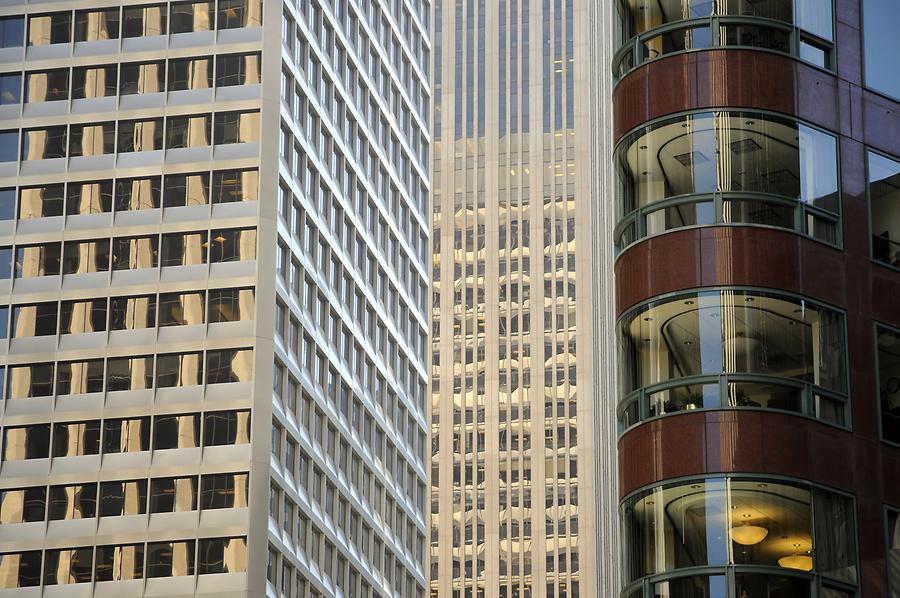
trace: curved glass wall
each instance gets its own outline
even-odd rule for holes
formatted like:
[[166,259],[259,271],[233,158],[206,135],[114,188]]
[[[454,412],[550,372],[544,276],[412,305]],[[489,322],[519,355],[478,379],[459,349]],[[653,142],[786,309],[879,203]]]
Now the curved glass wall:
[[719,47],[763,49],[793,56],[822,68],[833,68],[834,32],[832,0],[616,0],[618,23],[616,46],[618,50],[613,62],[613,72],[618,78],[645,62],[678,52]]
[[618,144],[615,151],[616,170],[619,181],[617,244],[620,249],[640,238],[683,227],[720,224],[763,225],[793,230],[831,244],[839,244],[839,214],[840,210],[837,141],[835,136],[788,118],[748,111],[718,111],[693,113],[659,120],[633,131]]
[[817,596],[841,597],[854,595],[858,581],[854,505],[851,498],[805,484],[765,478],[719,477],[677,482],[639,491],[626,498],[620,506],[623,575],[626,588],[621,596],[629,598],[692,598],[699,596],[714,598],[772,596],[799,598],[814,596],[813,587],[822,587]]
[[646,419],[695,409],[752,408],[775,409],[807,415],[838,425],[846,425],[848,420],[845,326],[844,314],[803,299],[752,290],[714,289],[680,294],[652,300],[626,313],[619,321],[618,330],[621,402],[617,411],[621,430]]

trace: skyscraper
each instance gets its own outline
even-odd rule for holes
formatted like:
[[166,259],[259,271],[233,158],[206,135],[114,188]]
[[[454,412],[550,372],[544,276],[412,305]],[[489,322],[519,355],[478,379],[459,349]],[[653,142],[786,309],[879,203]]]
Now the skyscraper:
[[[431,594],[441,598],[595,597],[615,594],[616,527],[599,513],[615,511],[614,430],[600,421],[612,421],[613,397],[601,390],[612,378],[612,337],[597,334],[611,309],[611,286],[600,280],[613,266],[595,267],[610,252],[602,225],[600,183],[607,166],[602,121],[608,117],[608,71],[600,66],[605,40],[602,3],[577,0],[442,0],[435,3],[434,90],[432,369],[432,469]],[[609,398],[608,417],[597,406]]]
[[225,596],[422,596],[425,588],[428,230],[429,3],[425,1],[295,1],[122,2],[76,0],[44,3],[6,2],[0,8],[0,312],[0,370],[4,374],[0,466],[0,595],[113,596],[219,594]]
[[900,591],[900,377],[900,196],[900,79],[895,62],[900,4],[890,0],[672,1],[621,0],[617,3],[614,107],[617,173],[616,276],[619,355],[620,479],[624,597],[896,597]]

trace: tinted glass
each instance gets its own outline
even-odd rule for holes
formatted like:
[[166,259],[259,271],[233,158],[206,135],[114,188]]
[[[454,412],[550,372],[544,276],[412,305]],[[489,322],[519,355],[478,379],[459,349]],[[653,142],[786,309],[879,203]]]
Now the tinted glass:
[[98,546],[95,550],[95,581],[114,581],[138,579],[143,578],[144,554],[144,544],[111,546]]
[[160,415],[155,417],[154,424],[154,441],[153,446],[154,450],[158,450],[178,448],[192,448],[200,446],[200,418],[196,413],[186,415]]
[[166,33],[167,16],[165,3],[147,6],[127,6],[123,8],[123,37],[127,38],[162,35]]
[[110,419],[104,420],[103,453],[114,453],[146,451],[150,449],[150,417],[145,417],[126,419]]
[[248,473],[239,473],[235,474],[228,473],[224,474],[212,474],[201,476],[201,486],[200,509],[235,508],[247,506],[248,488]]
[[44,486],[15,490],[7,490],[0,492],[0,525],[4,525],[31,522],[44,522],[46,505],[46,490]]
[[17,73],[5,73],[0,75],[0,105],[10,105],[22,103],[22,76]]
[[24,43],[24,37],[25,21],[24,17],[19,16],[0,18],[0,48],[21,47]]
[[85,484],[83,485],[59,486],[51,486],[49,494],[48,520],[64,520],[88,518],[94,517],[96,513],[97,484]]
[[160,577],[187,576],[194,575],[194,540],[185,542],[166,542],[148,543],[147,548],[147,577]]
[[139,515],[146,513],[147,500],[147,480],[142,480],[121,482],[101,482],[99,488],[99,513],[101,517],[114,516]]

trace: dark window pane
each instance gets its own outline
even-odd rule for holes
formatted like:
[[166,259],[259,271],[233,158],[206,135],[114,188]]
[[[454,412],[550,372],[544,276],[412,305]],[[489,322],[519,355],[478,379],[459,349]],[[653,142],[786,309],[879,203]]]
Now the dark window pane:
[[94,156],[115,153],[115,122],[109,122],[86,125],[73,125],[71,129],[69,155],[73,157],[84,156]]
[[73,69],[72,82],[72,99],[89,99],[101,97],[115,96],[118,90],[117,69],[116,65],[107,65],[103,66],[77,67]]
[[[0,280],[6,280],[12,277],[13,261],[13,253],[11,247],[0,247]],[[6,322],[4,321],[2,326],[2,330],[0,330],[0,338],[5,338],[6,326]]]
[[150,513],[164,513],[192,511],[196,509],[197,487],[197,477],[193,476],[180,478],[157,478],[151,480],[150,491]]
[[198,574],[238,573],[246,571],[247,561],[247,555],[246,538],[216,538],[212,539],[201,539],[198,552]]
[[35,305],[19,306],[14,307],[13,328],[13,337],[18,338],[37,336],[56,335],[58,304],[54,303],[44,303]]
[[881,412],[882,436],[885,440],[900,444],[900,332],[885,328],[877,327],[877,366]]
[[163,35],[167,32],[166,24],[167,18],[165,3],[147,6],[127,6],[123,8],[123,38]]
[[[119,153],[159,150],[163,149],[163,121],[160,117],[155,119],[120,121],[118,135],[118,149]],[[146,184],[151,179],[131,179],[117,182],[123,185],[131,186],[141,183]],[[122,190],[130,195],[130,187],[127,191]],[[133,208],[119,208],[123,209],[135,209]]]
[[[60,126],[37,129],[30,129],[23,132],[21,157],[23,161],[62,158],[66,157],[66,126]],[[0,139],[0,145],[4,141]]]
[[68,242],[64,243],[63,262],[63,274],[71,274],[105,272],[109,270],[110,261],[109,248],[110,244],[108,238],[96,241],[80,242]]
[[198,414],[188,414],[186,415],[160,415],[155,417],[154,424],[154,439],[153,450],[159,450],[178,448],[194,448],[199,447],[200,425],[200,419]]
[[252,380],[252,361],[253,353],[252,349],[231,349],[227,350],[208,351],[206,364],[207,376],[207,384],[211,384],[235,382],[247,382]]
[[8,398],[15,399],[35,397],[52,396],[54,379],[54,364],[35,364],[23,366],[12,366],[8,367],[9,387],[7,393]]
[[156,297],[152,296],[124,297],[113,297],[110,301],[110,330],[125,330],[151,328],[156,325]]
[[260,83],[260,54],[244,54],[218,55],[216,62],[216,83],[218,87],[255,84]]
[[227,473],[204,475],[201,479],[201,509],[213,509],[246,507],[248,498],[248,473]]
[[[116,179],[115,202],[117,211],[125,211],[160,208],[161,177],[150,177],[148,178]],[[162,148],[162,128],[161,123],[157,123],[159,127],[153,135],[159,135],[153,139],[153,147]],[[143,137],[144,132],[140,133]]]
[[215,145],[236,143],[255,142],[259,141],[259,111],[249,112],[223,112],[215,114],[215,141]]
[[30,522],[43,522],[45,518],[46,490],[44,486],[21,489],[0,491],[0,525],[5,525]]
[[100,420],[93,420],[85,422],[55,424],[53,428],[53,457],[79,456],[99,454],[100,434]]
[[171,27],[171,33],[175,34],[180,33],[188,33],[198,31],[207,31],[212,30],[213,2],[179,2],[171,4],[171,15],[170,19]]
[[184,116],[172,116],[167,119],[167,128],[166,149],[176,149],[192,147],[205,147],[210,145],[210,115],[186,115]]
[[91,582],[93,567],[93,548],[81,548],[50,550],[45,551],[44,570],[44,585],[58,585]]
[[250,428],[250,413],[246,411],[221,411],[217,412],[208,412],[204,414],[204,446],[212,446],[244,444],[249,442]]
[[164,207],[175,207],[197,205],[204,205],[209,203],[209,176],[206,172],[197,174],[167,175],[164,180]]
[[[112,180],[89,182],[74,182],[68,184],[66,195],[66,214],[71,215],[106,213],[112,211],[113,187]],[[108,249],[108,241],[106,243]]]
[[127,419],[104,419],[103,452],[109,453],[140,452],[150,450],[150,417],[145,417]]
[[122,64],[120,68],[120,91],[121,95],[152,93],[164,91],[165,62],[160,61],[145,63],[130,63]]
[[19,246],[16,251],[15,278],[25,278],[56,275],[60,274],[61,256],[61,247],[58,242],[42,246]]
[[51,486],[49,493],[48,520],[67,520],[89,518],[93,518],[96,512],[97,484],[85,484],[83,485],[59,486]]
[[69,96],[69,69],[56,69],[46,71],[32,72],[26,73],[25,92],[26,103],[36,103],[49,101],[66,100]]
[[119,39],[119,8],[105,10],[75,11],[75,42]]
[[[15,218],[17,202],[15,189],[0,189],[0,220],[11,220]],[[2,134],[0,134],[0,148],[2,148]],[[2,153],[3,149],[0,149],[0,153]]]
[[169,61],[168,91],[179,91],[211,88],[213,83],[212,62],[211,58],[188,58],[186,59],[173,59]]
[[247,320],[252,320],[255,316],[255,289],[210,289],[208,293],[209,314],[208,319],[209,323],[232,322]]
[[21,47],[24,43],[24,38],[25,20],[23,16],[15,16],[0,19],[0,48]]
[[102,359],[80,362],[62,362],[57,365],[57,384],[56,393],[61,396],[71,394],[98,393],[103,391],[104,377],[104,364]]
[[197,325],[204,323],[204,293],[173,293],[171,294],[161,294],[159,301],[159,326]]
[[224,230],[215,230],[211,232],[210,261],[214,263],[235,261],[256,260],[256,229],[226,229]]
[[113,238],[113,270],[121,270],[147,268],[153,268],[157,266],[158,248],[158,236],[147,237]]
[[0,131],[0,162],[13,162],[17,161],[18,155],[18,131]]
[[261,26],[262,16],[262,0],[219,0],[218,7],[218,12],[217,29],[224,29]]
[[63,215],[64,195],[64,185],[45,185],[47,186],[23,188],[20,189],[19,210],[19,219],[27,219],[58,216]]
[[213,203],[222,203],[258,200],[258,170],[238,170],[218,171],[213,173]]
[[50,440],[50,424],[37,424],[29,426],[8,428],[4,429],[3,461],[42,458],[49,458]]
[[106,299],[95,299],[82,301],[65,301],[61,303],[60,312],[60,334],[66,334],[106,331],[106,314],[107,308]]
[[147,577],[163,577],[190,576],[194,575],[194,540],[182,542],[166,542],[148,543],[147,548]]
[[162,249],[161,266],[168,266],[195,265],[206,263],[207,257],[207,232],[183,233],[164,234],[162,240]]
[[141,515],[146,513],[147,480],[137,480],[122,482],[102,482],[99,487],[99,513],[101,517],[114,516]]
[[107,391],[121,391],[147,389],[152,388],[153,376],[153,357],[135,357],[131,358],[107,359]]
[[97,546],[96,550],[95,581],[119,581],[139,579],[143,578],[144,552],[144,545],[139,543],[134,545],[108,546]]
[[71,41],[71,12],[59,12],[46,15],[32,15],[29,19],[29,34],[28,45],[45,45],[61,43],[67,43]]
[[0,589],[9,589],[39,586],[41,579],[41,550],[28,552],[0,554]]
[[21,103],[22,99],[22,75],[17,73],[5,73],[0,75],[0,105],[13,105]]

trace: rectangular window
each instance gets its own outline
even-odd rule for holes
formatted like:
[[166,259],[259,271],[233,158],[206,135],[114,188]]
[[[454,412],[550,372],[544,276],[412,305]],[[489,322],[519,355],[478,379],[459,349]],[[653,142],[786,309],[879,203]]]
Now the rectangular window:
[[212,58],[186,58],[184,59],[169,59],[168,92],[188,90],[207,89],[212,87],[213,81]]
[[62,270],[63,274],[74,274],[104,272],[109,271],[110,263],[110,243],[108,238],[96,241],[69,241],[64,243]]
[[90,547],[80,548],[46,550],[44,561],[44,586],[91,582],[93,569],[93,549]]
[[177,2],[171,4],[171,14],[170,19],[171,33],[175,34],[182,33],[186,33],[212,30],[213,2]]
[[95,550],[95,570],[94,577],[97,582],[135,580],[143,578],[144,558],[144,544],[135,544],[133,545],[117,545],[97,546]]
[[205,264],[207,259],[207,232],[198,232],[196,233],[178,233],[164,234],[162,238],[161,266],[179,266]]
[[236,382],[247,382],[252,380],[252,367],[253,353],[252,349],[224,349],[226,350],[208,351],[206,355],[206,366],[207,384],[212,384]]
[[[158,118],[142,120],[127,120],[119,121],[118,130],[118,152],[122,153],[159,150],[163,149],[163,118]],[[149,179],[127,179],[120,182],[125,183],[136,181],[148,181]]]
[[98,393],[103,392],[104,380],[104,364],[102,358],[97,360],[70,362],[60,362],[57,367],[56,395],[60,396],[74,394]]
[[194,576],[194,558],[195,542],[191,540],[176,542],[152,542],[147,544],[147,578],[162,577]]
[[251,54],[240,54],[218,55],[216,59],[216,87],[257,84],[261,82],[261,56],[258,52]]
[[164,91],[165,61],[144,63],[126,63],[121,65],[119,86],[121,95],[155,93]]
[[156,327],[156,295],[148,296],[126,297],[111,297],[110,302],[110,315],[109,324],[110,330],[127,330],[151,328]]
[[[29,488],[0,491],[0,525],[6,525],[31,522],[43,522],[45,518],[46,502],[46,486],[38,486]],[[0,588],[5,587],[0,584]]]
[[178,174],[166,175],[164,181],[164,192],[163,199],[165,208],[200,205],[205,205],[209,203],[209,173],[199,173],[197,174]]
[[260,111],[247,111],[245,112],[224,112],[216,113],[214,119],[214,141],[216,145],[237,143],[258,142],[260,130]]
[[115,122],[80,125],[71,125],[69,152],[70,157],[103,155],[115,153]]
[[242,573],[247,571],[247,545],[246,538],[225,538],[203,539],[199,540],[198,563],[198,574]]
[[85,422],[59,423],[53,425],[53,457],[65,457],[94,455],[99,454],[100,442],[100,420],[93,420]]
[[257,169],[248,169],[246,170],[233,170],[217,171],[213,173],[213,184],[212,199],[213,203],[225,203],[258,200],[259,175]]
[[[8,367],[8,388],[6,396],[10,399],[20,399],[36,397],[53,396],[54,370],[54,364],[50,363]],[[49,442],[49,433],[46,441]]]
[[225,229],[211,231],[210,261],[214,263],[250,260],[256,260],[256,229]]
[[184,512],[196,510],[197,494],[197,476],[174,478],[160,478],[152,479],[150,485],[150,513],[161,513]]
[[196,325],[204,323],[204,293],[171,293],[159,295],[159,314],[158,325],[162,327],[186,325]]
[[25,86],[25,97],[27,103],[37,103],[50,101],[67,100],[69,96],[69,68],[26,73]]
[[104,517],[139,515],[146,514],[147,504],[147,483],[145,479],[131,481],[102,482],[99,486],[99,516]]
[[[183,414],[179,415],[159,415],[154,418],[154,437],[153,450],[159,450],[181,448],[195,448],[200,446],[200,420],[198,414]],[[158,359],[162,360],[162,356]]]
[[70,11],[41,15],[30,15],[28,25],[28,46],[68,43],[71,41],[72,15]]
[[141,357],[111,358],[107,359],[107,391],[111,392],[116,391],[138,390],[152,388],[153,378],[153,358],[149,356]]
[[50,424],[37,424],[32,426],[14,427],[6,427],[3,431],[3,461],[49,458],[50,440]]
[[14,130],[0,131],[0,162],[15,162],[18,158],[18,145],[19,135],[18,131]]
[[122,270],[148,268],[153,268],[157,267],[159,240],[157,236],[146,237],[114,238],[112,256],[113,270]]
[[[113,197],[113,183],[110,179],[101,181],[83,182],[71,182],[67,185],[66,194],[66,215],[72,215],[106,213],[111,212]],[[108,241],[106,241],[107,250],[108,252]]]
[[39,336],[51,336],[56,335],[57,326],[58,304],[54,302],[17,306],[13,307],[13,322],[12,326],[14,338],[21,338]]
[[17,553],[6,553],[0,554],[0,589],[10,589],[39,586],[41,581],[41,550]]
[[878,326],[876,330],[877,340],[877,375],[878,379],[881,413],[882,438],[887,441],[900,444],[900,331]]
[[72,77],[72,99],[89,99],[116,96],[118,89],[117,68],[114,64],[104,66],[74,67]]
[[24,43],[25,17],[21,16],[0,18],[0,48],[22,47]]
[[92,484],[61,486],[51,486],[49,490],[48,511],[48,520],[70,520],[88,518],[93,518],[96,514],[97,484]]
[[891,58],[900,52],[900,39],[896,34],[896,23],[900,22],[900,4],[891,0],[862,0],[862,23],[864,47],[864,73],[866,86],[900,100],[900,82],[896,76],[896,67]]
[[218,11],[217,28],[221,30],[225,29],[249,27],[259,27],[262,23],[262,8],[263,4],[262,0],[219,0],[218,5]]
[[0,75],[0,106],[5,105],[16,105],[21,103],[22,99],[22,75],[18,73],[4,73]]
[[165,3],[145,6],[124,6],[123,11],[123,37],[127,38],[163,35],[167,32],[167,15]]
[[78,42],[119,39],[119,8],[100,10],[84,10],[75,12],[75,41]]
[[157,357],[156,368],[156,388],[179,387],[197,385],[202,383],[201,353],[178,353],[174,354],[162,354]]
[[[22,140],[21,157],[22,161],[62,158],[66,157],[67,135],[65,126],[50,127],[24,130]],[[0,144],[5,143],[4,139],[0,138]]]
[[107,454],[114,453],[137,452],[150,450],[150,417],[145,417],[125,419],[104,419],[103,434],[103,452]]
[[59,275],[61,260],[61,247],[59,243],[52,243],[47,245],[27,246],[16,247],[15,278],[27,278],[45,276]]
[[255,316],[255,292],[253,288],[246,289],[212,289],[208,291],[208,323],[231,322],[253,320]]
[[209,474],[201,477],[200,509],[239,508],[248,506],[248,473],[225,473],[223,474]]
[[166,149],[175,149],[195,147],[205,147],[210,145],[210,137],[211,117],[207,114],[195,115],[173,116],[167,117],[166,132]]
[[92,299],[80,301],[63,301],[60,306],[60,334],[66,334],[85,333],[105,331],[106,325],[107,301],[103,299]]
[[217,412],[208,412],[204,414],[204,446],[218,446],[242,444],[247,444],[250,440],[250,411],[219,411]]
[[[117,179],[115,187],[115,211],[128,211],[160,208],[161,202],[161,177],[123,179]],[[158,121],[155,127],[152,148],[161,149],[162,145],[162,123]],[[150,132],[142,128],[141,134],[142,144],[147,141],[144,136]]]
[[872,243],[872,258],[883,264],[900,268],[900,162],[870,151],[868,155],[868,187]]
[[19,219],[28,219],[59,216],[63,215],[64,196],[64,186],[59,184],[36,187],[21,188],[19,194]]

